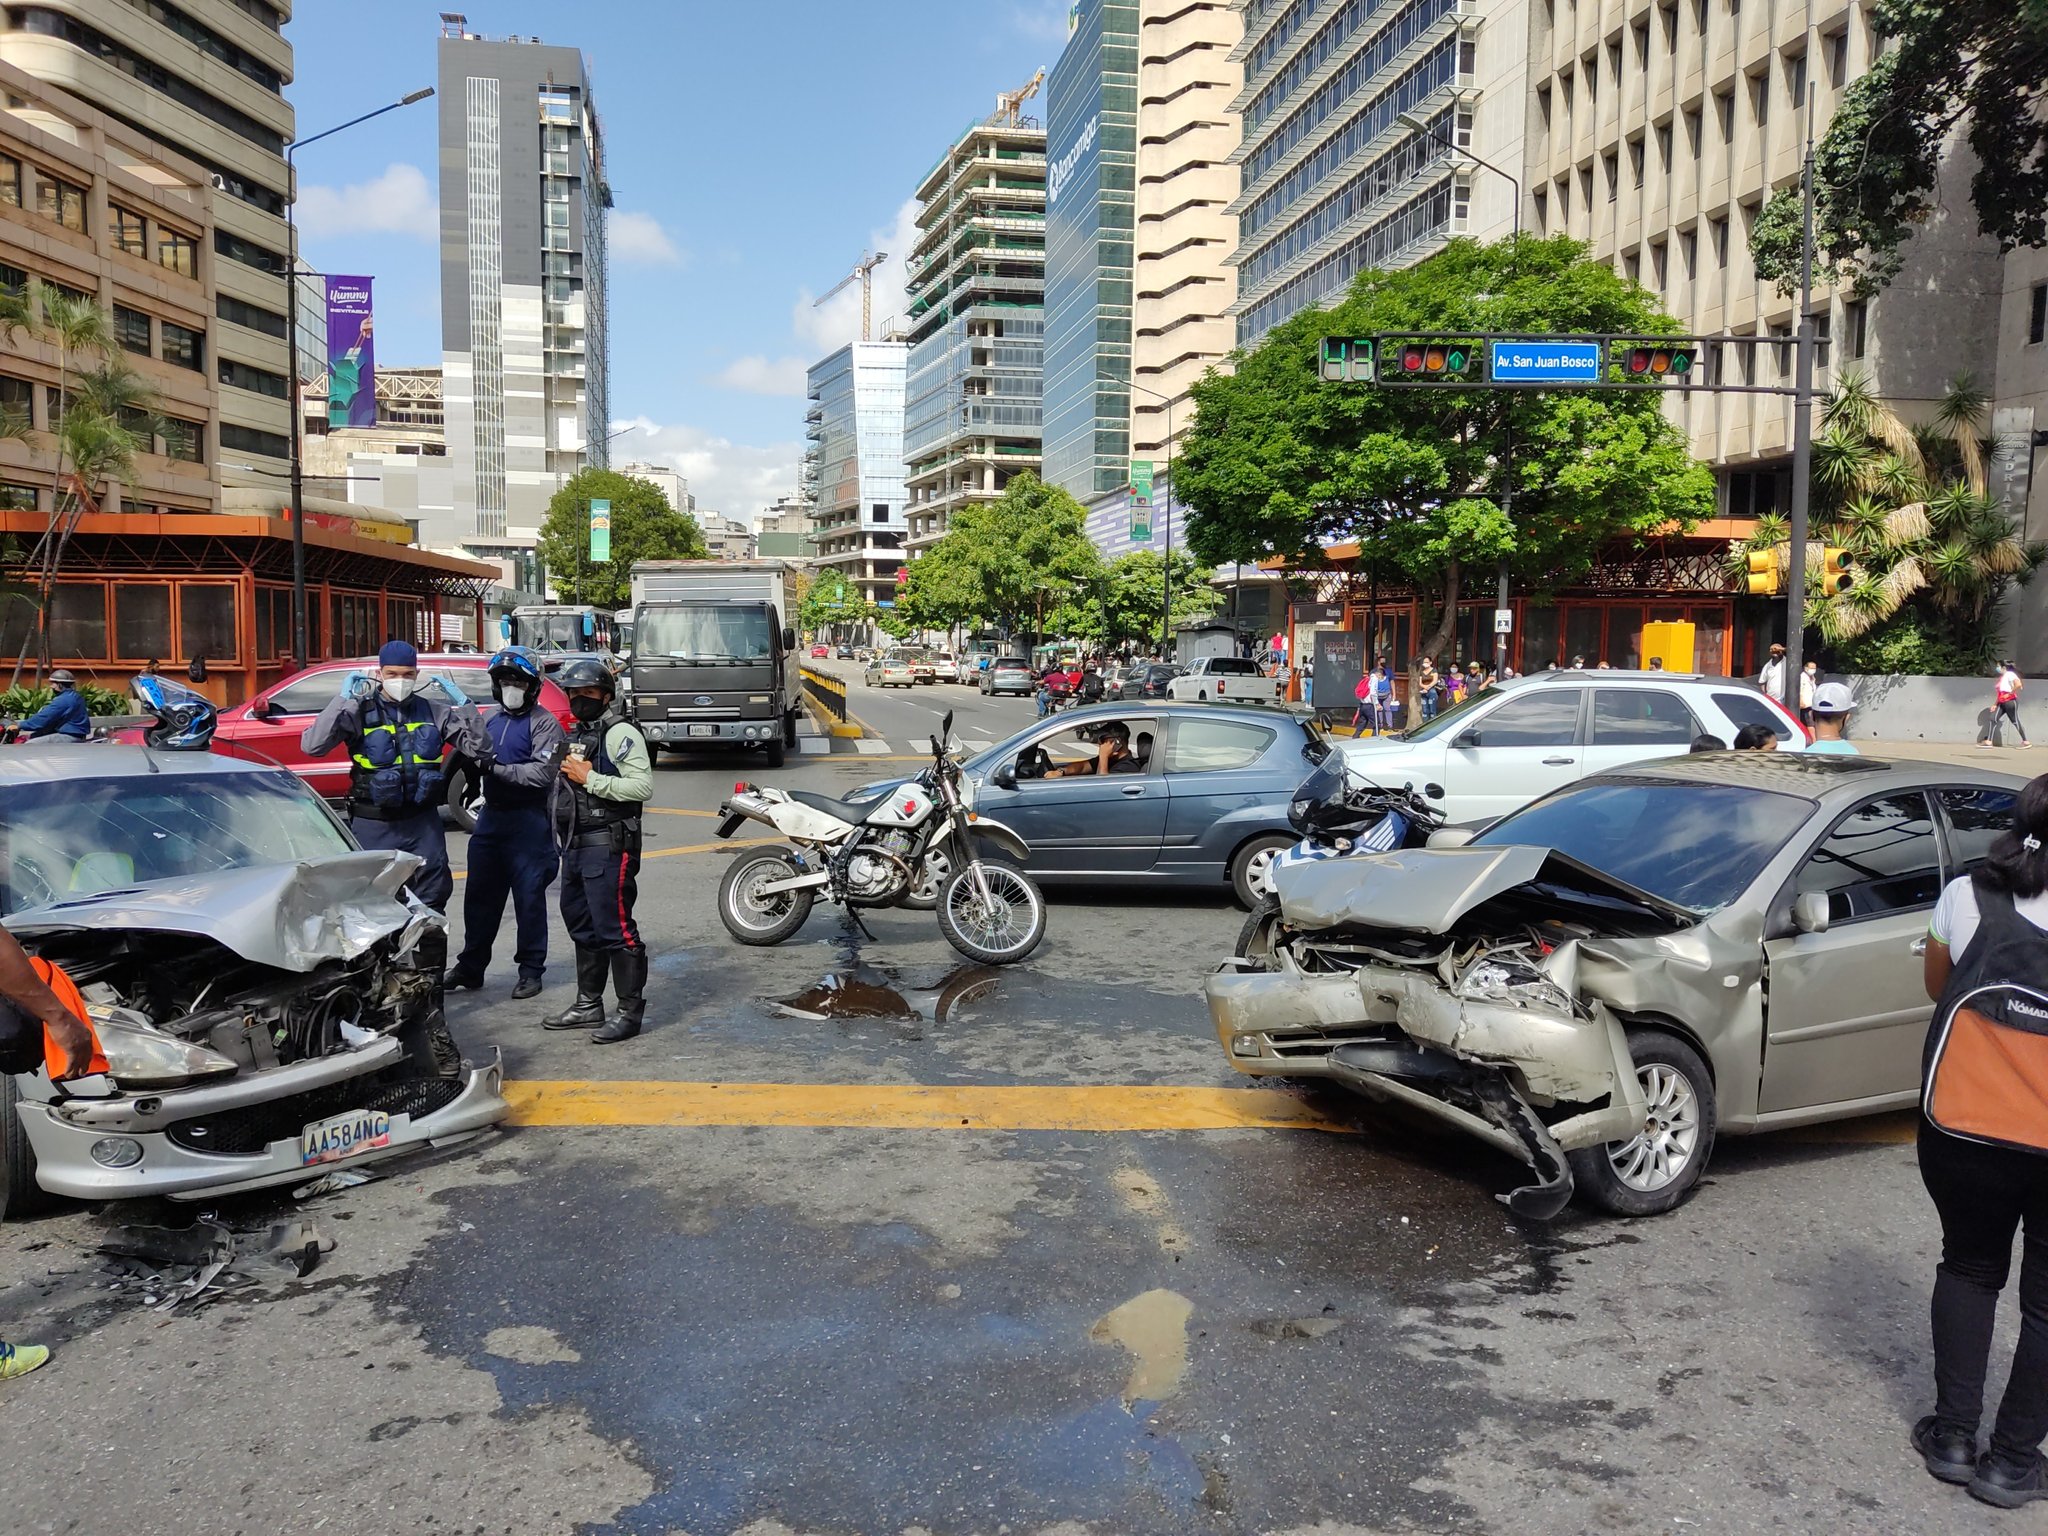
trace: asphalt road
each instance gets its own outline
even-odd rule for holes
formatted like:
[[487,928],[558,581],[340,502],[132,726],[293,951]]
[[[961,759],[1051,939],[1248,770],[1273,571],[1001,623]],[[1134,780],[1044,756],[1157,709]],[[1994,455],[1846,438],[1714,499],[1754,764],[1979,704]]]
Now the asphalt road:
[[[508,932],[487,991],[458,997],[452,1020],[469,1052],[503,1048],[521,1122],[484,1144],[409,1163],[310,1208],[337,1246],[314,1274],[170,1317],[147,1311],[91,1251],[114,1220],[190,1219],[193,1211],[70,1211],[8,1228],[0,1243],[0,1336],[57,1346],[51,1366],[5,1388],[8,1532],[270,1533],[331,1528],[481,1532],[1201,1532],[1979,1532],[1994,1516],[1923,1474],[1904,1441],[1927,1396],[1926,1306],[1936,1231],[1898,1122],[1724,1145],[1697,1198],[1672,1216],[1632,1225],[1574,1213],[1548,1227],[1519,1226],[1492,1197],[1518,1182],[1517,1166],[1433,1130],[1326,1094],[1248,1093],[1218,1054],[1197,989],[1240,921],[1222,895],[1055,894],[1049,942],[1027,965],[993,978],[962,973],[927,914],[871,915],[869,940],[824,912],[780,950],[742,950],[726,940],[710,901],[726,855],[708,813],[749,762],[663,759],[640,908],[655,959],[648,1034],[611,1049],[535,1026],[570,990],[562,936],[542,999],[511,1004]],[[852,702],[889,750],[832,749],[794,758],[782,782],[836,793],[885,772],[947,702],[962,736],[998,737],[1031,709],[950,686],[882,697],[855,685]],[[218,1207],[233,1224],[258,1225],[291,1202],[247,1197]]]

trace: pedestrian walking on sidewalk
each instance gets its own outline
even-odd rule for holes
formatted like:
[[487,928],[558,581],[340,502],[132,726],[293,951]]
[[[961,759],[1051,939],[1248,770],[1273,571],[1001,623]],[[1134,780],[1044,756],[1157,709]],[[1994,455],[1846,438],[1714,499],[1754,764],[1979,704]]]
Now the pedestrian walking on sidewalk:
[[[2048,1497],[2041,1445],[2048,1432],[2048,1086],[2048,1036],[2040,1031],[2038,1000],[2048,992],[2048,775],[2034,779],[2019,795],[2012,827],[1999,836],[1976,871],[1950,882],[1936,904],[1924,957],[1924,987],[1937,1004],[1923,1060],[1923,1095],[1918,1137],[1918,1167],[1941,1222],[1943,1241],[1931,1306],[1935,1410],[1915,1424],[1911,1439],[1930,1473],[1990,1504],[2010,1508]],[[1978,1436],[1998,1303],[2009,1278],[2015,1234],[2023,1231],[2018,1345],[1987,1448],[1979,1455]]]
[[2024,748],[2031,745],[2018,714],[2017,701],[2024,682],[2010,660],[2001,660],[1998,664],[1993,711],[1986,734],[1978,745],[1988,747],[2000,744],[2001,724],[2009,720],[2020,738],[2020,745]]
[[1768,658],[1760,673],[1758,681],[1763,691],[1770,697],[1782,705],[1786,698],[1786,680],[1787,658],[1785,645],[1773,642],[1769,648]]

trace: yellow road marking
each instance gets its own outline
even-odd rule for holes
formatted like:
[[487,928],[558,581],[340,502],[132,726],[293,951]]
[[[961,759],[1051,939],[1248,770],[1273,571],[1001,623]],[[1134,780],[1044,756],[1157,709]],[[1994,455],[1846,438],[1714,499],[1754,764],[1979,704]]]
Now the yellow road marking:
[[[661,857],[694,854],[761,845],[779,842],[779,838],[736,838],[732,839],[643,851],[642,862]],[[465,879],[469,871],[464,868],[451,871],[455,880]]]
[[1177,1086],[1038,1085],[962,1086],[531,1080],[507,1082],[504,1089],[515,1125],[673,1127],[746,1126],[1104,1132],[1286,1129],[1349,1133],[1356,1128],[1319,1112],[1283,1090]]

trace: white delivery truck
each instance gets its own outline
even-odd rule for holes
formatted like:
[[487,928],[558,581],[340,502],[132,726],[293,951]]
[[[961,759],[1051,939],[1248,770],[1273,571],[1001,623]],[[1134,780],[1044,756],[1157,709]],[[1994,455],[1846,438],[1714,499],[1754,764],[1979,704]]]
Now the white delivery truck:
[[1279,679],[1263,675],[1253,660],[1235,656],[1205,656],[1196,660],[1187,672],[1170,680],[1167,685],[1168,698],[1180,701],[1219,701],[1235,703],[1277,703],[1281,697],[1281,683]]
[[763,751],[769,767],[779,767],[795,742],[800,683],[794,626],[795,583],[790,565],[780,560],[707,560],[641,561],[631,571],[633,646],[628,671],[634,715],[653,748],[680,751],[736,747]]

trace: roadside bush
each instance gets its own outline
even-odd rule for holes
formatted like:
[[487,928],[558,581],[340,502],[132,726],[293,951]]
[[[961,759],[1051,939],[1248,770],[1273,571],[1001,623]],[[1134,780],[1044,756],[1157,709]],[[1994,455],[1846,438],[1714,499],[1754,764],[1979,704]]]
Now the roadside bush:
[[[0,717],[11,719],[25,718],[48,703],[55,691],[47,687],[33,688],[23,685],[0,691]],[[77,690],[85,697],[90,713],[95,716],[125,715],[133,712],[127,696],[89,683],[81,683]]]
[[1996,636],[1980,628],[1963,640],[1927,623],[1917,608],[1907,608],[1858,635],[1832,647],[1838,670],[1854,675],[1975,676],[1986,673],[1995,660]]

